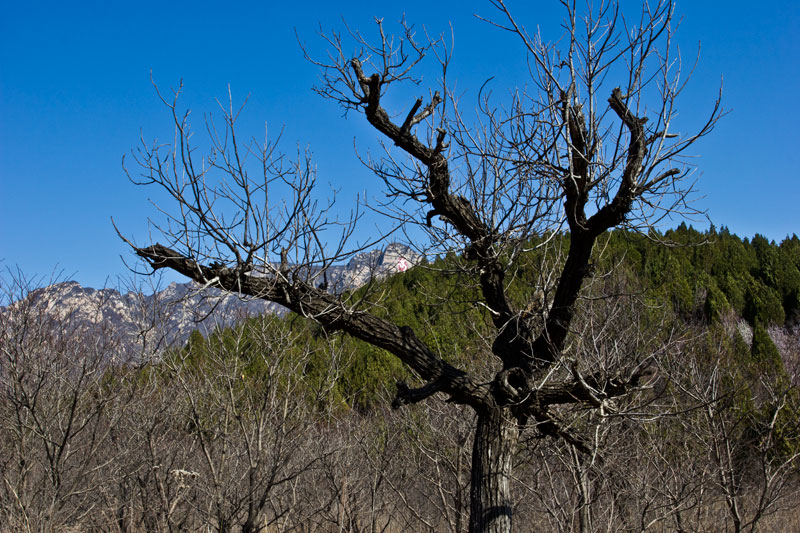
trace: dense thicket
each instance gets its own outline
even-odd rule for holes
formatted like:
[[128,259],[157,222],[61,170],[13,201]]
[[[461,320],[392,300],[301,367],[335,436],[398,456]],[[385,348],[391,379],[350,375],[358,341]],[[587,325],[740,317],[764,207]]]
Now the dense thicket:
[[[473,416],[466,408],[439,400],[390,411],[396,380],[415,382],[406,369],[380,350],[297,317],[259,316],[205,338],[195,333],[184,346],[137,365],[111,365],[119,348],[112,330],[82,329],[67,316],[55,319],[19,291],[13,311],[0,314],[0,393],[0,531],[250,531],[463,531],[468,517],[469,463]],[[800,440],[797,361],[800,357],[797,296],[800,285],[800,242],[795,235],[776,245],[759,236],[744,240],[724,230],[701,232],[682,226],[661,236],[614,232],[598,244],[603,250],[580,300],[581,318],[593,327],[572,332],[566,357],[610,357],[647,344],[661,345],[648,380],[625,400],[603,401],[596,411],[568,405],[553,413],[575,430],[592,435],[592,455],[580,454],[568,443],[527,431],[515,456],[514,507],[519,531],[715,531],[792,530],[797,493]],[[469,291],[476,290],[455,274],[432,284],[437,270],[458,270],[459,255],[431,259],[358,295],[380,302],[372,311],[414,328],[424,340],[479,376],[493,374],[485,339],[488,318]],[[531,293],[549,293],[542,262],[567,246],[562,235],[547,239],[548,254],[532,242],[508,294],[519,301],[532,301]]]
[[[655,379],[636,397],[607,409],[621,418],[595,417],[579,409],[565,409],[559,415],[581,431],[596,433],[594,457],[580,458],[572,448],[554,442],[556,465],[541,442],[532,441],[517,455],[525,473],[538,480],[538,468],[553,468],[547,483],[560,485],[544,488],[521,476],[519,512],[537,522],[536,512],[549,516],[549,526],[571,531],[581,508],[593,514],[592,523],[633,531],[657,527],[698,529],[722,506],[725,526],[736,531],[752,529],[794,495],[800,446],[798,380],[800,305],[800,241],[796,235],[777,244],[759,235],[744,240],[724,229],[700,232],[683,224],[677,229],[646,235],[615,230],[597,244],[602,250],[592,280],[583,292],[582,312],[589,318],[609,313],[625,325],[606,336],[594,337],[591,330],[573,332],[573,343],[624,344],[631,339],[644,337],[671,349],[659,358]],[[361,292],[379,305],[372,312],[409,327],[450,361],[479,375],[491,376],[495,364],[485,357],[491,322],[486,308],[475,305],[477,288],[459,277],[461,257],[453,254],[425,261],[416,268],[382,281],[379,288]],[[322,347],[333,341],[348,357],[319,407],[335,406],[339,413],[356,412],[363,416],[384,412],[396,383],[414,379],[397,359],[373,346],[345,336],[329,337],[323,328],[294,317],[283,319],[322,355]],[[551,271],[552,250],[566,250],[569,236],[555,235],[531,243],[530,251],[515,259],[521,263],[508,287],[508,296],[518,302],[541,301],[549,290],[541,271]],[[468,474],[465,454],[458,470],[453,459],[466,452],[468,428],[461,428],[458,446],[443,451],[457,483],[448,487],[449,500],[439,505],[464,512]],[[426,408],[403,419],[405,431],[419,431],[420,417],[426,430],[411,435],[415,450],[424,449],[436,469],[443,458],[429,452],[444,435],[430,427],[444,421]],[[328,376],[325,359],[308,360],[302,371],[309,391],[318,391]],[[227,336],[247,335],[247,323],[238,332],[220,332],[208,342],[196,337],[184,351],[192,354],[204,353]],[[553,490],[565,492],[561,504],[550,501]],[[439,487],[448,483],[433,476],[422,476]],[[595,345],[583,353],[612,351]],[[532,307],[525,312],[543,314],[544,309]],[[441,271],[454,273],[443,284]],[[618,311],[622,300],[627,301],[628,311]],[[779,351],[772,338],[782,343]]]

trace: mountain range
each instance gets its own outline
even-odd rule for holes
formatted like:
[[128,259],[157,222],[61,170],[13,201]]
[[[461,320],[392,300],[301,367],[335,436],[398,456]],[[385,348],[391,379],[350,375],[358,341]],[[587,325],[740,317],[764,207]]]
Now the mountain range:
[[[266,313],[283,313],[285,309],[274,303],[225,292],[215,288],[203,288],[194,282],[180,283],[173,282],[166,287],[147,294],[140,290],[121,291],[113,288],[96,289],[82,286],[76,281],[65,281],[31,291],[24,300],[0,309],[3,314],[24,306],[72,328],[87,330],[93,328],[108,328],[127,353],[137,354],[154,353],[159,347],[183,343],[195,329],[206,335],[218,327],[231,325],[248,317]],[[381,249],[356,254],[347,264],[330,266],[325,272],[329,292],[339,292],[359,287],[372,279],[378,279],[405,270],[418,263],[421,256],[404,245],[393,243]]]

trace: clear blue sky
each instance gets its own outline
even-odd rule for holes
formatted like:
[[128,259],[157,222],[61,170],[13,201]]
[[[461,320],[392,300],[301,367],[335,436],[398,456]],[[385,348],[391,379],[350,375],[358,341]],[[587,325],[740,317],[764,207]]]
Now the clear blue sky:
[[[315,34],[318,26],[341,29],[343,17],[351,27],[371,30],[374,16],[395,22],[403,12],[409,21],[439,34],[451,21],[455,34],[455,59],[450,73],[464,90],[474,90],[490,75],[524,85],[525,75],[515,41],[473,17],[473,13],[492,16],[491,6],[483,2],[428,1],[386,2],[236,2],[225,8],[218,2],[5,2],[0,26],[0,267],[21,269],[30,276],[62,271],[63,275],[95,288],[128,272],[119,256],[132,257],[113,232],[111,215],[126,233],[146,243],[146,217],[154,213],[147,202],[149,191],[131,186],[121,170],[121,157],[137,144],[141,131],[146,139],[169,138],[172,130],[149,82],[150,70],[161,86],[171,87],[183,79],[186,86],[184,101],[199,118],[232,88],[235,98],[251,94],[242,131],[249,135],[261,134],[265,120],[273,132],[284,126],[284,149],[291,153],[297,145],[311,146],[321,182],[341,189],[340,202],[362,190],[378,194],[377,182],[353,158],[353,139],[374,138],[374,133],[355,114],[343,120],[340,109],[311,92],[318,70],[303,60],[294,32],[316,53],[323,49]],[[745,237],[759,232],[776,241],[800,231],[800,151],[798,144],[800,69],[800,4],[796,0],[763,2],[734,0],[726,2],[678,0],[678,11],[684,18],[677,37],[686,57],[702,42],[700,62],[680,110],[688,118],[707,113],[724,75],[723,104],[729,112],[712,135],[697,145],[698,186],[713,222]],[[524,24],[554,35],[562,14],[556,0],[507,1]]]

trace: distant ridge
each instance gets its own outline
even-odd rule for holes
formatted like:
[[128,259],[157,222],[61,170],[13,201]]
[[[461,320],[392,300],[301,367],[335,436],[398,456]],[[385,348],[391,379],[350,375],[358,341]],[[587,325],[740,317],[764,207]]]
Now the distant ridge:
[[[74,328],[87,329],[102,327],[109,328],[118,342],[134,357],[138,353],[147,353],[164,346],[183,343],[195,329],[206,335],[218,327],[231,325],[248,317],[268,313],[281,313],[285,310],[277,304],[257,299],[245,298],[213,288],[202,289],[195,282],[171,283],[165,288],[148,295],[135,291],[124,293],[112,288],[98,289],[84,287],[75,281],[66,281],[31,291],[24,302],[17,302],[5,308],[0,308],[0,312],[14,312],[15,306],[26,304],[55,321],[60,321]],[[327,269],[328,291],[338,292],[359,287],[374,278],[381,278],[406,270],[419,262],[420,255],[404,245],[393,243],[382,249],[357,254],[345,265],[334,265]]]

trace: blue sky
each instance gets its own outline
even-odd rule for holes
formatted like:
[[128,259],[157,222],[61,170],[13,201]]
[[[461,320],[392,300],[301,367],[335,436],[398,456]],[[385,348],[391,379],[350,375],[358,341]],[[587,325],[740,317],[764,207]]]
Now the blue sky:
[[[321,183],[340,189],[340,203],[362,191],[378,195],[377,183],[354,158],[353,143],[367,143],[376,136],[358,115],[342,118],[342,110],[310,91],[319,76],[316,67],[304,61],[294,32],[316,54],[324,50],[316,34],[317,27],[342,29],[342,18],[352,27],[372,31],[375,16],[394,22],[404,13],[409,21],[434,33],[454,30],[454,61],[450,74],[470,98],[483,80],[492,76],[520,85],[526,83],[520,51],[514,40],[472,16],[493,14],[488,2],[261,2],[221,4],[206,2],[6,2],[0,27],[0,267],[20,269],[29,276],[47,276],[53,272],[95,288],[128,273],[120,255],[130,260],[131,253],[115,234],[109,217],[140,242],[148,241],[146,218],[154,213],[147,200],[153,192],[131,186],[121,168],[121,157],[137,145],[140,133],[147,139],[171,137],[170,123],[149,82],[150,71],[162,87],[176,86],[182,78],[186,88],[182,102],[198,116],[215,109],[214,98],[225,98],[230,83],[235,100],[250,95],[241,130],[248,135],[261,135],[266,120],[272,132],[284,127],[283,148],[291,154],[298,145],[312,149]],[[800,162],[797,91],[800,86],[800,5],[795,1],[749,2],[683,1],[677,3],[683,20],[676,37],[685,57],[692,57],[701,42],[700,62],[679,109],[688,120],[708,113],[724,75],[723,106],[730,111],[710,136],[697,145],[698,187],[713,222],[745,237],[760,233],[776,240],[800,231]],[[562,14],[556,0],[507,2],[520,21],[555,37]]]

